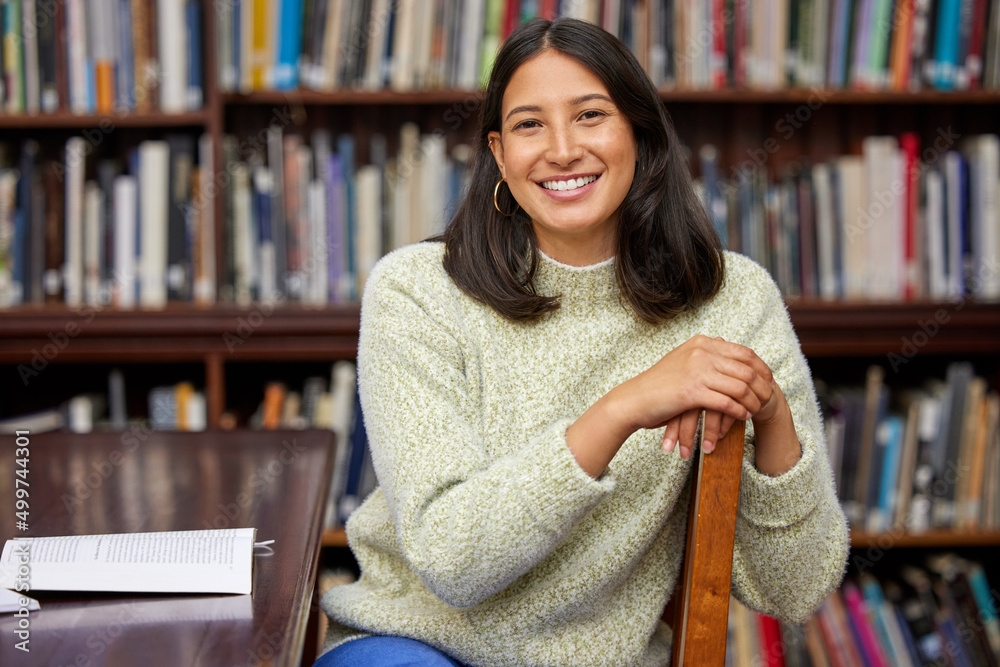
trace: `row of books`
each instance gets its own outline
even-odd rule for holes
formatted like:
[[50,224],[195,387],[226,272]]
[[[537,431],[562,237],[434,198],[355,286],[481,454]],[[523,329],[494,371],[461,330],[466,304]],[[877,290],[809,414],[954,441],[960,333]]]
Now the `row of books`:
[[634,53],[658,86],[690,88],[773,87],[793,86],[895,90],[1000,88],[1000,0],[767,0],[751,3],[730,0],[438,0],[431,2],[376,0],[235,0],[220,4],[216,43],[220,85],[228,91],[305,88],[320,89],[474,89],[484,84],[499,45],[519,23],[534,18],[574,17],[597,24],[620,38]]
[[123,159],[88,159],[95,146],[81,135],[68,138],[61,157],[44,156],[37,141],[24,141],[17,162],[0,158],[0,309],[25,303],[64,302],[72,308],[80,305],[159,308],[170,300],[214,303],[216,298],[215,237],[211,138],[206,134],[197,140],[191,134],[171,133],[161,140],[146,140],[129,150]]
[[203,105],[202,20],[203,4],[197,0],[4,0],[0,20],[5,48],[0,50],[0,107],[8,114],[70,112],[74,114],[148,112],[156,110],[171,113],[200,109]]
[[731,599],[726,664],[735,667],[858,667],[919,667],[923,665],[961,665],[971,667],[994,667],[1000,663],[1000,625],[997,594],[980,563],[947,553],[931,556],[923,567],[905,563],[893,576],[875,576],[863,568],[849,577],[839,589],[829,596],[815,615],[802,625],[790,625],[743,607],[737,600]]
[[333,528],[343,525],[349,516],[374,489],[377,483],[370,453],[358,395],[355,362],[346,360],[333,363],[330,377],[314,376],[306,378],[300,390],[281,382],[271,382],[266,385],[263,398],[249,422],[250,428],[265,429],[321,428],[331,430],[335,433],[336,451],[326,516],[326,528]]
[[[852,526],[873,533],[919,533],[935,528],[996,530],[1000,528],[1000,397],[995,389],[989,389],[986,380],[975,375],[969,362],[954,362],[948,366],[945,379],[930,379],[922,386],[892,392],[886,385],[884,367],[870,366],[864,387],[828,387],[818,384],[825,415],[827,440],[839,497]],[[933,335],[934,329],[947,324],[931,320],[920,324],[920,334]],[[897,359],[905,360],[903,349]]]
[[287,134],[273,123],[268,129],[266,145],[244,157],[234,136],[224,139],[225,172],[232,175],[232,187],[225,191],[226,220],[222,299],[246,305],[254,299],[284,300],[316,305],[359,298],[370,269],[381,256],[395,248],[417,242],[441,231],[465,185],[469,148],[461,144],[449,152],[443,132],[421,135],[415,124],[405,123],[400,128],[399,151],[394,157],[387,154],[385,136],[375,133],[371,139],[369,165],[355,165],[356,146],[352,135],[343,134],[334,139],[328,130],[317,130],[308,139],[296,134]]
[[961,137],[946,151],[920,146],[920,138],[912,132],[898,136],[868,136],[863,142],[862,155],[844,155],[824,163],[795,163],[770,182],[765,166],[749,161],[724,179],[714,145],[700,149],[701,175],[698,187],[723,242],[767,267],[786,296],[803,298],[905,300],[915,299],[958,300],[970,295],[981,300],[1000,300],[1000,139],[994,134]]
[[[422,134],[412,122],[401,125],[396,155],[388,155],[386,136],[374,133],[367,148],[368,164],[358,165],[354,136],[319,130],[304,138],[272,122],[259,143],[224,137],[222,170],[212,171],[211,137],[169,132],[162,140],[147,140],[127,151],[123,159],[86,157],[95,148],[90,138],[70,137],[60,157],[46,156],[33,139],[0,151],[0,308],[48,301],[127,308],[159,308],[169,301],[247,305],[262,300],[321,305],[358,299],[373,263],[390,250],[425,239],[442,230],[466,186],[469,146],[450,146],[443,132]],[[765,165],[743,165],[725,180],[714,145],[701,147],[699,191],[724,243],[767,267],[787,297],[834,299],[1000,300],[1000,137],[993,134],[962,137],[950,150],[924,149],[915,133],[865,138],[861,155],[846,155],[818,164],[797,163],[769,182]],[[222,266],[216,271],[215,196],[224,197]]]

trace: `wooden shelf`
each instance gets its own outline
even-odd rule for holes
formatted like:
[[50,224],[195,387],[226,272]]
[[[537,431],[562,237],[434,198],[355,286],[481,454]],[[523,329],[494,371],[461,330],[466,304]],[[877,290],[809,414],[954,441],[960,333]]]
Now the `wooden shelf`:
[[207,125],[209,118],[209,111],[203,111],[180,113],[113,114],[93,114],[81,115],[64,112],[49,114],[6,114],[0,115],[0,129],[65,129],[101,128],[107,131],[120,127],[186,127]]
[[259,305],[250,309],[225,306],[202,308],[178,304],[159,310],[118,311],[109,309],[96,311],[85,308],[73,311],[64,307],[20,308],[3,312],[4,324],[0,331],[0,363],[24,363],[31,360],[36,351],[53,342],[50,336],[69,335],[66,343],[58,352],[58,361],[95,362],[110,360],[126,362],[200,361],[211,355],[226,361],[251,360],[329,360],[356,357],[360,310],[356,304],[316,309],[300,307]]
[[344,528],[337,528],[335,529],[326,529],[323,534],[321,543],[323,547],[348,547],[346,532]]
[[855,356],[872,356],[893,353],[905,355],[904,340],[913,343],[912,352],[940,354],[1000,354],[1000,304],[993,303],[955,302],[834,302],[797,300],[788,302],[789,312],[804,353],[808,357]]
[[[741,104],[785,104],[814,103],[847,105],[950,104],[1000,105],[1000,91],[967,91],[945,92],[936,91],[902,92],[794,88],[782,89],[694,89],[660,88],[660,98],[667,102]],[[311,105],[442,105],[481,101],[484,91],[447,89],[400,92],[392,90],[351,90],[319,91],[305,88],[285,91],[262,91],[244,94],[228,93],[223,96],[223,103],[229,105],[262,105],[288,103]]]
[[445,105],[468,102],[478,103],[482,97],[482,91],[454,90],[437,90],[402,92],[387,90],[368,91],[364,90],[340,90],[327,92],[305,89],[297,89],[286,91],[262,91],[245,94],[231,93],[224,95],[223,102],[227,105],[261,105],[284,104],[327,105]]
[[[193,361],[217,354],[226,360],[321,360],[355,357],[360,315],[359,305],[355,303],[317,308],[283,305],[260,305],[250,308],[219,306],[203,308],[174,303],[162,310],[94,311],[87,308],[72,311],[64,307],[22,307],[2,312],[4,323],[0,330],[0,363],[24,363],[60,332],[78,331],[58,354],[63,361]],[[1000,304],[974,303],[897,303],[790,301],[789,312],[806,357],[877,356],[894,352],[906,355],[902,340],[910,340],[921,354],[1000,354]]]
[[759,89],[693,90],[661,88],[659,92],[662,99],[668,102],[684,102],[746,104],[787,104],[814,103],[847,105],[918,104],[1000,104],[1000,91],[961,91],[953,92],[923,91],[911,93],[901,92],[795,88],[766,90]]
[[945,530],[936,530],[918,534],[872,534],[859,531],[851,531],[851,548],[878,548],[884,550],[895,548],[946,548],[976,546],[1000,546],[1000,531],[987,531],[971,530],[967,531]]

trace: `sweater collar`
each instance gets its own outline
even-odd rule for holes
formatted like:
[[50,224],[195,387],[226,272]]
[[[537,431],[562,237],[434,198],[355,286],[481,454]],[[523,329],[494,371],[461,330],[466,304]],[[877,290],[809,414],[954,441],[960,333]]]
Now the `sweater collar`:
[[538,249],[539,259],[538,269],[534,278],[535,292],[546,296],[561,295],[565,298],[572,298],[578,295],[587,300],[616,297],[619,293],[615,271],[615,256],[593,265],[578,267],[562,263],[550,257]]

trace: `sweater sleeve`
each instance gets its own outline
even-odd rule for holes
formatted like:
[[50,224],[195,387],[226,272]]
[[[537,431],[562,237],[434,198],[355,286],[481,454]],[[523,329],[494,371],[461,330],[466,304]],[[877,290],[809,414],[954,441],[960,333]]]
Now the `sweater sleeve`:
[[579,520],[609,493],[614,483],[608,479],[594,480],[579,467],[564,440],[571,416],[540,426],[514,455],[491,459],[479,430],[481,419],[477,406],[478,386],[474,371],[466,363],[474,354],[462,333],[457,290],[438,267],[410,260],[419,253],[398,251],[384,258],[370,276],[364,292],[358,355],[359,392],[374,465],[406,560],[430,591],[445,603],[460,607],[472,606],[503,590],[551,552]]
[[837,499],[823,434],[822,422],[810,373],[777,286],[761,267],[752,265],[757,279],[743,284],[756,284],[760,289],[744,291],[745,305],[753,314],[744,333],[750,347],[769,365],[789,404],[802,451],[801,458],[792,469],[774,478],[757,471],[754,465],[754,445],[752,423],[748,422],[736,533],[733,568],[734,593],[745,605],[789,622],[803,622],[840,583],[847,560],[849,543],[846,519]]

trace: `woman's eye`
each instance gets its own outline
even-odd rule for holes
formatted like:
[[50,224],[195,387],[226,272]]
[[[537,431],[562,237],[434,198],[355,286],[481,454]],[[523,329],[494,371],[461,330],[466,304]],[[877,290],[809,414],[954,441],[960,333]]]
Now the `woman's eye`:
[[537,122],[533,120],[525,120],[515,125],[514,129],[531,129],[538,126]]
[[597,110],[590,110],[585,112],[581,115],[581,119],[586,120],[597,118],[606,115],[602,112]]

